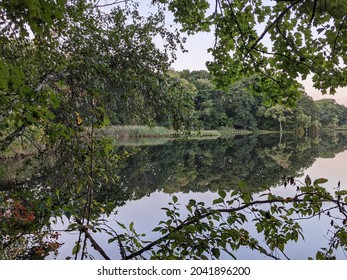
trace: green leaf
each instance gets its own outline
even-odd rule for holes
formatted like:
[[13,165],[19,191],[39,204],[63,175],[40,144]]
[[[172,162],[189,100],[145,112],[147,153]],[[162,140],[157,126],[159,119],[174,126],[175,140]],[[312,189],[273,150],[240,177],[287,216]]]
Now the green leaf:
[[256,225],[257,231],[258,233],[262,232],[264,229],[263,225],[261,224],[263,223],[259,223]]
[[177,196],[173,196],[172,199],[173,203],[177,203],[178,201],[178,200]]
[[218,259],[220,256],[220,250],[217,248],[212,248],[211,251],[214,257],[216,257]]
[[67,231],[73,231],[78,229],[78,224],[76,223],[71,223],[70,225],[69,223],[69,227],[68,225]]
[[81,247],[79,243],[78,243],[73,247],[72,251],[72,255],[73,253],[74,255],[78,253],[80,251]]
[[214,200],[213,201],[214,206],[216,204],[220,204],[224,202],[223,198],[218,198]]
[[223,190],[219,190],[218,193],[221,198],[225,199],[226,195],[226,192]]
[[305,179],[305,185],[307,186],[311,186],[312,182],[310,177],[309,176],[308,174]]
[[188,205],[189,207],[190,205],[190,207],[195,205],[196,204],[196,200],[192,199],[190,199]]
[[252,194],[250,194],[247,192],[243,193],[242,193],[241,197],[243,200],[245,204],[250,204],[253,199],[251,195]]
[[108,244],[110,244],[117,240],[117,237],[113,237],[113,238],[108,239]]
[[314,181],[314,185],[317,185],[322,184],[327,182],[329,181],[325,178],[319,178]]
[[152,230],[153,232],[157,232],[161,230],[163,228],[161,227],[157,227]]
[[126,229],[126,226],[123,224],[117,221],[117,223],[121,228]]
[[325,258],[324,259],[324,254],[320,251],[319,250],[316,254],[316,260],[324,260]]

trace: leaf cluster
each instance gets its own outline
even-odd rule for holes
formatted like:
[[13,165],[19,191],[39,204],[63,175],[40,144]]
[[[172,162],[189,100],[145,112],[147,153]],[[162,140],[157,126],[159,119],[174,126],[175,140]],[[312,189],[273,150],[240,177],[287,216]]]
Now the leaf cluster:
[[[335,253],[339,248],[346,250],[346,235],[345,226],[347,215],[346,207],[347,203],[346,191],[337,190],[333,195],[320,185],[328,182],[325,178],[319,178],[313,181],[307,175],[304,185],[297,186],[297,193],[291,197],[281,197],[268,192],[263,193],[256,198],[249,193],[245,192],[234,191],[229,194],[223,190],[218,192],[219,197],[213,201],[213,207],[205,207],[205,203],[192,200],[186,205],[187,215],[185,219],[181,218],[180,204],[177,197],[173,196],[168,208],[163,208],[168,218],[160,222],[154,231],[160,233],[161,237],[152,242],[146,242],[147,244],[136,251],[127,246],[126,260],[137,257],[145,258],[144,254],[148,253],[151,259],[218,259],[226,254],[233,258],[237,259],[237,250],[242,247],[246,247],[270,258],[277,259],[291,259],[286,253],[286,245],[291,242],[297,242],[306,236],[300,224],[300,220],[319,218],[324,215],[332,219],[328,247],[317,251],[316,259],[335,259]],[[253,237],[246,225],[250,223],[255,227],[259,235]],[[288,177],[288,183],[293,187],[297,184]],[[261,243],[263,238],[265,246]]]
[[325,93],[329,92],[333,95],[337,88],[346,86],[346,19],[347,6],[345,0],[336,0],[332,1],[318,0],[306,1],[302,0],[288,1],[277,1],[270,3],[259,0],[253,0],[183,1],[169,0],[167,1],[154,1],[166,4],[173,13],[177,21],[182,24],[182,30],[190,33],[213,30],[215,37],[215,43],[209,50],[215,59],[207,64],[208,68],[219,86],[227,87],[244,77],[248,77],[257,74],[272,100],[276,103],[293,105],[297,97],[297,92],[300,87],[297,78],[304,80],[311,74],[315,87]]

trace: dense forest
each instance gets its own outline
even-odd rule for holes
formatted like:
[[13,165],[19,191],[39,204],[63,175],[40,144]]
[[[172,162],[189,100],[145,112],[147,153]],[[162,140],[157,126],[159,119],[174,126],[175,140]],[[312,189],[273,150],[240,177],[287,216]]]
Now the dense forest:
[[[295,107],[291,107],[277,104],[273,106],[267,104],[263,92],[256,92],[254,89],[255,84],[254,79],[250,78],[234,84],[226,91],[220,90],[213,84],[211,75],[206,71],[193,71],[185,70],[180,72],[173,72],[173,75],[182,80],[185,85],[194,92],[194,104],[192,109],[193,125],[203,129],[213,129],[230,128],[252,130],[289,130],[301,133],[313,132],[323,127],[333,127],[342,126],[347,124],[347,107],[336,103],[334,99],[324,99],[315,101],[302,90]],[[158,121],[158,125],[165,125],[165,122]]]

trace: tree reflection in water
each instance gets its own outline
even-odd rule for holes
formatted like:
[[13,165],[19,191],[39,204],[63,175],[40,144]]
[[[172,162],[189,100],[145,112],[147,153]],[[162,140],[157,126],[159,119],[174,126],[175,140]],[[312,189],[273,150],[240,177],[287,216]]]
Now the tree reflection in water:
[[[319,138],[300,138],[285,134],[279,145],[277,134],[260,136],[253,135],[223,139],[178,141],[169,141],[161,145],[135,147],[123,146],[115,146],[110,143],[92,143],[93,157],[89,156],[91,148],[88,144],[66,148],[54,155],[40,155],[40,157],[21,160],[16,159],[4,161],[0,166],[1,193],[0,197],[1,209],[0,214],[2,238],[0,248],[0,259],[41,259],[57,255],[62,244],[59,237],[66,232],[78,233],[70,255],[74,258],[95,258],[93,252],[87,242],[97,251],[96,255],[106,259],[110,258],[98,239],[98,235],[105,234],[111,235],[110,242],[116,242],[123,258],[129,248],[134,251],[143,249],[143,244],[138,243],[142,236],[137,234],[132,223],[128,231],[128,240],[124,240],[124,225],[118,224],[118,230],[104,222],[111,216],[116,218],[114,210],[130,200],[137,200],[156,192],[173,193],[213,193],[224,192],[241,191],[252,195],[302,176],[304,171],[319,157],[331,157],[347,148],[347,140],[345,134],[323,135]],[[170,211],[168,218],[179,223],[175,213]],[[189,207],[199,210],[198,204]],[[215,249],[212,258],[219,256]],[[55,222],[60,225],[58,231]],[[206,246],[214,245],[206,242]]]

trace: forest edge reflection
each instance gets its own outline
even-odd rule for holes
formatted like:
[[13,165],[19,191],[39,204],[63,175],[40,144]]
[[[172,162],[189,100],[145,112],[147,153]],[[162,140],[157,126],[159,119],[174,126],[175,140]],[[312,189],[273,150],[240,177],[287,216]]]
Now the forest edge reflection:
[[[196,141],[172,141],[162,145],[130,148],[131,147],[116,147],[116,154],[121,156],[116,158],[113,166],[109,166],[101,159],[99,168],[108,169],[116,175],[113,181],[106,182],[100,177],[93,188],[94,206],[90,218],[97,221],[101,214],[111,214],[115,207],[123,205],[128,200],[139,199],[156,191],[162,191],[170,193],[210,192],[242,190],[254,194],[292,178],[302,176],[302,171],[311,166],[317,157],[331,157],[347,148],[346,134],[339,133],[334,135],[323,135],[319,138],[297,138],[286,134],[280,143],[277,135],[258,136],[254,135],[223,139]],[[64,216],[69,219],[80,215],[85,202],[82,198],[85,193],[81,179],[84,171],[87,179],[87,172],[78,164],[83,158],[68,158],[61,157],[45,170],[38,170],[42,165],[33,163],[25,166],[36,171],[35,176],[28,178],[13,191],[14,182],[7,184],[3,180],[1,193],[3,222],[2,231],[4,252],[14,246],[18,248],[16,258],[43,258],[52,252],[59,253],[58,233],[50,231],[52,218]],[[68,225],[67,231],[81,230],[81,225],[77,221]],[[81,244],[71,250],[74,254],[81,250]],[[22,175],[19,171],[16,178],[29,173],[24,169]],[[3,171],[9,166],[2,166]],[[15,251],[8,250],[8,254]]]

